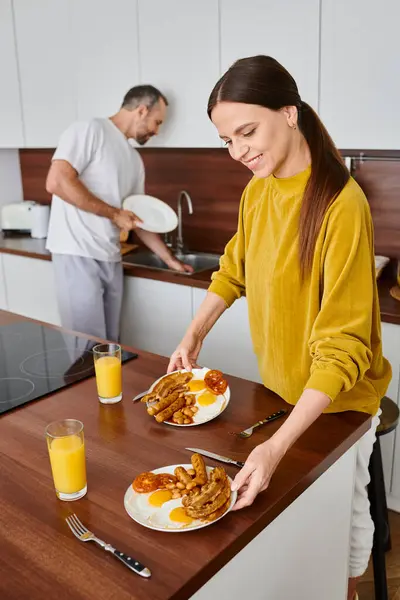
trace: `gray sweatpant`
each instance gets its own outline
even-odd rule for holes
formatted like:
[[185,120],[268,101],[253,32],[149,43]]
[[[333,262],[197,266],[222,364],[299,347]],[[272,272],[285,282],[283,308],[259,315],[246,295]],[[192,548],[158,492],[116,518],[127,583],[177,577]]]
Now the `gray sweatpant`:
[[98,261],[94,259],[71,255],[53,254],[52,258],[55,278],[57,299],[62,326],[90,336],[94,336],[114,342],[118,342],[120,337],[120,323],[123,288],[123,271],[121,262],[112,262]]

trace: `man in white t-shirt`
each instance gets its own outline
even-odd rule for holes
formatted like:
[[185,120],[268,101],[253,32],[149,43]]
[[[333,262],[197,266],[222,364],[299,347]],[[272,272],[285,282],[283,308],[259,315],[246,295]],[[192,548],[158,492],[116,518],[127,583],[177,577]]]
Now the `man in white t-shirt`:
[[177,260],[159,236],[140,229],[140,221],[133,212],[121,209],[123,199],[132,194],[143,194],[145,178],[144,165],[139,153],[127,140],[134,139],[143,146],[157,132],[166,115],[167,100],[155,87],[146,85],[133,87],[125,96],[120,110],[109,119],[99,118],[72,124],[63,134],[53,157],[46,184],[47,191],[53,195],[46,248],[52,253],[60,317],[64,327],[90,335],[118,342],[120,334],[120,321],[123,287],[123,275],[120,248],[120,232],[135,229],[139,238],[172,269],[191,272],[191,268]]

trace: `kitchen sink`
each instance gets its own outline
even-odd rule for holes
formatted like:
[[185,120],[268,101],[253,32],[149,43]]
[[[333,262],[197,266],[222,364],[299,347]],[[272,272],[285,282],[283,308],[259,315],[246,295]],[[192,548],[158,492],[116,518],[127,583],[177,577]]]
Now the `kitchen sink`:
[[[176,258],[188,265],[192,266],[194,270],[193,274],[212,269],[217,269],[219,265],[219,261],[220,255],[208,253],[196,252],[189,252],[185,253],[175,253]],[[147,251],[139,251],[128,254],[123,257],[123,263],[162,271],[175,272],[170,268],[154,253]],[[181,273],[190,276],[190,273]]]

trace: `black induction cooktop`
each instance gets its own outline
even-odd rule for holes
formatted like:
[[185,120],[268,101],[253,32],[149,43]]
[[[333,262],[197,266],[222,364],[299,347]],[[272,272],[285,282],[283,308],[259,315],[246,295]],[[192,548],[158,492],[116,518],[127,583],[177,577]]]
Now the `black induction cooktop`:
[[[80,337],[28,321],[20,322],[0,327],[0,414],[32,401],[94,375],[94,369],[92,348],[98,343],[92,339]],[[137,358],[137,354],[123,350],[122,355],[122,362]]]

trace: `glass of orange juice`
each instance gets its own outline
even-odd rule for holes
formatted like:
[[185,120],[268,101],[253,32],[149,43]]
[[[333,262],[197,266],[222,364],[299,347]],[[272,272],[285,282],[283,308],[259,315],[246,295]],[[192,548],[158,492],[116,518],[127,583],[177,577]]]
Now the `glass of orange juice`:
[[45,430],[54,484],[57,496],[60,500],[76,500],[84,496],[87,492],[87,488],[83,423],[80,421],[72,419],[67,419],[56,421],[48,425]]
[[122,398],[122,381],[121,358],[121,347],[117,344],[110,343],[108,344],[101,344],[94,346],[93,350],[98,395],[99,401],[105,404],[111,404],[119,402]]

